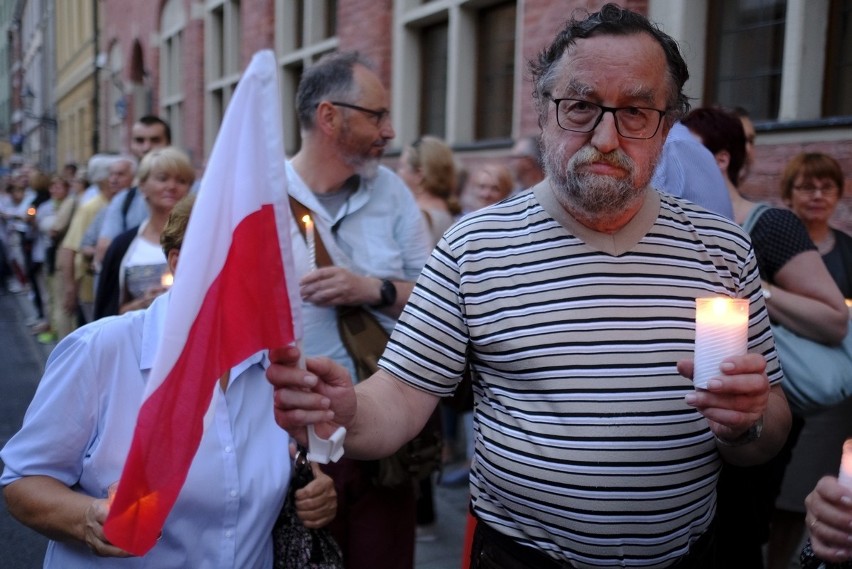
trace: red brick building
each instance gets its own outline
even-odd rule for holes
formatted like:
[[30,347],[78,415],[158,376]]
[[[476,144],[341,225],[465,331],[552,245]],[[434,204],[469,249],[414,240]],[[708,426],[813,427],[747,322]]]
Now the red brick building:
[[[396,148],[427,133],[445,137],[465,164],[505,156],[514,138],[538,132],[525,63],[547,44],[574,9],[594,10],[604,3],[596,0],[295,0],[160,0],[153,2],[102,0],[101,50],[107,63],[101,77],[103,149],[120,151],[127,147],[129,127],[135,118],[148,113],[158,114],[171,121],[177,144],[188,150],[198,166],[202,166],[240,73],[257,49],[272,48],[279,60],[288,154],[298,149],[298,130],[292,109],[294,92],[302,69],[324,53],[339,49],[357,49],[372,58],[391,93]],[[758,3],[729,0],[626,0],[619,3],[646,14],[680,42],[692,74],[687,88],[695,106],[717,102],[749,108],[758,128],[756,164],[743,190],[754,198],[777,200],[778,175],[786,161],[800,150],[823,150],[839,159],[847,175],[846,198],[838,210],[838,224],[852,230],[852,62],[852,3],[848,0],[810,0],[768,0]]]

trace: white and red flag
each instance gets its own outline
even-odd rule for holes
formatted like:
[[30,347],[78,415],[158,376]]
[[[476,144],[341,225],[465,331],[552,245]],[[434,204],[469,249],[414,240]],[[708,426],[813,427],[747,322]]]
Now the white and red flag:
[[179,266],[165,320],[165,328],[146,388],[129,453],[104,529],[109,542],[136,555],[143,555],[153,547],[185,481],[202,436],[206,414],[219,378],[230,368],[263,349],[283,346],[295,341],[294,331],[301,331],[300,301],[294,287],[286,284],[285,274],[294,274],[289,235],[290,214],[287,193],[281,112],[276,63],[272,51],[257,52],[242,76],[225,115],[205,171],[180,252]]

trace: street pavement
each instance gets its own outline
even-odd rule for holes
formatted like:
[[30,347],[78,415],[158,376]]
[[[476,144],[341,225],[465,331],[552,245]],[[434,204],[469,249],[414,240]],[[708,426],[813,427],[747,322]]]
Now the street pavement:
[[[26,322],[33,316],[32,307],[25,294],[9,294],[0,294],[0,446],[4,445],[18,429],[41,376],[44,362],[51,346],[44,346],[35,341],[26,326]],[[11,569],[29,569],[41,567],[47,542],[45,538],[15,521],[6,510],[5,501],[0,501],[0,567]]]
[[[44,368],[44,364],[53,346],[38,343],[28,329],[27,323],[34,315],[32,304],[24,293],[10,294],[0,294],[0,448],[19,429],[26,409],[34,393]],[[461,565],[462,548],[466,519],[468,490],[466,486],[447,488],[437,486],[434,492],[436,519],[434,541],[418,541],[416,545],[415,569],[458,569]],[[5,501],[0,500],[0,564],[3,569],[34,569],[42,566],[47,540],[14,520],[6,510]]]
[[432,541],[417,541],[415,552],[415,569],[457,569],[461,568],[463,543],[468,507],[468,486],[447,488],[438,486],[434,489],[434,496],[436,515],[435,532],[436,539]]

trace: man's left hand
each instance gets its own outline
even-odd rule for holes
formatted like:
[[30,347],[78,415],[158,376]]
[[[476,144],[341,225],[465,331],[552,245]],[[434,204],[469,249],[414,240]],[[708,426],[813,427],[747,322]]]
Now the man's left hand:
[[342,267],[333,266],[320,268],[310,272],[300,280],[300,294],[303,301],[320,306],[333,306],[365,304],[369,305],[376,304],[380,298],[376,279],[358,275]]

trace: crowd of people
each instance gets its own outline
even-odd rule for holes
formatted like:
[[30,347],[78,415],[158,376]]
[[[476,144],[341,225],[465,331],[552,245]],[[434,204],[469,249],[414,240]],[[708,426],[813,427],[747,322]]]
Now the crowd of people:
[[[267,449],[305,443],[308,424],[325,434],[346,426],[345,457],[317,471],[300,511],[307,524],[328,526],[348,569],[413,569],[415,541],[434,538],[433,484],[469,484],[473,537],[462,564],[473,569],[632,567],[787,569],[808,536],[807,554],[834,564],[852,559],[852,490],[837,482],[841,443],[852,434],[852,409],[848,401],[806,417],[791,411],[784,394],[783,358],[776,352],[770,322],[822,343],[836,345],[848,334],[852,293],[852,238],[829,225],[847,181],[836,160],[824,153],[805,152],[792,158],[783,172],[778,207],[770,208],[746,231],[743,227],[758,205],[738,190],[754,163],[754,126],[744,108],[690,108],[682,87],[690,75],[674,40],[640,14],[609,4],[594,13],[572,19],[529,65],[541,135],[517,140],[506,160],[478,160],[466,169],[445,140],[428,134],[403,145],[394,173],[382,160],[394,135],[388,92],[368,59],[355,52],[331,53],[304,70],[295,100],[303,145],[285,164],[290,202],[308,210],[328,259],[317,266],[295,216],[290,230],[305,326],[302,348],[272,347],[237,366],[220,380],[222,425],[197,455],[191,479],[152,554],[159,567],[201,566],[215,559],[234,567],[272,567],[271,530],[286,493],[290,459]],[[21,431],[2,449],[4,497],[13,516],[52,539],[45,567],[137,567],[103,537],[107,487],[117,479],[132,429],[150,354],[145,337],[158,338],[196,179],[189,157],[171,144],[170,125],[149,115],[133,124],[129,155],[95,155],[85,167],[48,176],[22,166],[9,180],[1,202],[0,277],[12,291],[30,291],[37,318],[31,329],[44,342],[58,341]],[[693,388],[694,300],[709,295],[749,300],[747,352],[727,357],[706,390]],[[390,485],[376,481],[380,461],[437,420],[444,436],[443,472]],[[337,321],[350,306],[364,306],[391,338],[374,374],[361,378]],[[244,539],[226,555],[222,546],[225,524]],[[247,457],[241,465],[228,462],[227,439]],[[246,513],[233,514],[227,496],[235,498]],[[75,425],[71,432],[54,418],[59,412]],[[215,498],[204,488],[216,478]]]

